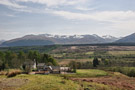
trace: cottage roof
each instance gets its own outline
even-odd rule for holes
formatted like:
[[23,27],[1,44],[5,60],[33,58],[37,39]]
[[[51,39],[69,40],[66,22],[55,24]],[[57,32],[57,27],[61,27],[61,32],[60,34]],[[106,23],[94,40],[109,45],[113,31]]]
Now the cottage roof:
[[70,69],[70,67],[61,67],[59,68],[64,70],[65,69]]
[[60,70],[60,67],[58,66],[51,66],[52,68],[52,70]]

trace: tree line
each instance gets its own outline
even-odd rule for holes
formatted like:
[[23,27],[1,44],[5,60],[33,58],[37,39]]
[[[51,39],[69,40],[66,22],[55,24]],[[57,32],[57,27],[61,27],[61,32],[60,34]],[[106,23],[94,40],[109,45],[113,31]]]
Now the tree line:
[[37,63],[46,63],[48,65],[54,65],[54,66],[58,65],[57,61],[52,57],[49,55],[45,53],[40,53],[37,51],[29,51],[26,53],[22,51],[20,51],[17,53],[16,53],[12,51],[6,51],[4,52],[0,51],[0,70],[9,69],[17,68],[21,68],[21,66],[22,66],[24,62],[28,62],[31,61],[36,60]]
[[69,65],[71,67],[75,66],[77,69],[85,69],[98,68],[102,68],[107,67],[105,68],[110,67],[115,67],[113,66],[118,67],[116,66],[123,67],[135,67],[135,61],[131,61],[130,59],[129,62],[126,58],[126,60],[121,59],[123,60],[115,59],[102,58],[94,57],[92,61],[81,62],[73,61],[70,62]]

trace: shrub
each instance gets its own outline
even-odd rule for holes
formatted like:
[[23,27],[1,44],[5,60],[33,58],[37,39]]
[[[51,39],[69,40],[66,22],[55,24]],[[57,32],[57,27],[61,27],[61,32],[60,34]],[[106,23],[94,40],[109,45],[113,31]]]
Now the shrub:
[[7,74],[7,77],[13,77],[17,75],[15,72],[11,72]]
[[8,73],[7,72],[7,77],[13,77],[19,74],[21,74],[21,71],[19,70],[16,70],[12,71]]
[[135,77],[135,69],[131,69],[128,73],[127,75],[131,77]]

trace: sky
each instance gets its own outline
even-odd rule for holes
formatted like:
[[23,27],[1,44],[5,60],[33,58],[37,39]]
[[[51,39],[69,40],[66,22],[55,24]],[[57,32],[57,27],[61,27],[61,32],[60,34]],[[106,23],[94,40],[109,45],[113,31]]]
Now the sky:
[[91,34],[96,34],[100,36],[107,35],[111,35],[117,37],[122,37],[131,34],[135,32],[135,0],[0,0],[0,40],[7,40],[24,36],[24,35],[33,34],[44,34],[48,33],[49,34],[67,35],[71,35],[78,34],[76,35]]

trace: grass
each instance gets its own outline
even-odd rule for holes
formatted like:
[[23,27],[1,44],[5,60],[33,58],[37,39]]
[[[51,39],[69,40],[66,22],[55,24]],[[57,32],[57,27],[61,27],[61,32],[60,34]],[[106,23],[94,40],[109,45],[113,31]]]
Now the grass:
[[30,82],[20,88],[17,89],[20,90],[78,90],[80,87],[78,84],[70,80],[66,80],[61,77],[52,75],[20,75],[15,78],[23,78],[31,80],[29,81]]
[[135,51],[109,51],[108,53],[112,55],[124,55],[135,54]]
[[81,70],[77,70],[77,75],[84,76],[94,77],[101,76],[106,76],[107,74],[108,73],[102,70],[92,69],[89,70],[88,68],[88,70],[84,69],[79,69]]
[[[106,85],[99,83],[92,82],[78,81],[72,81],[68,79],[64,79],[64,78],[59,76],[62,76],[58,74],[54,75],[56,74],[48,75],[31,75],[21,74],[14,77],[10,78],[5,77],[4,75],[0,77],[0,82],[1,80],[0,86],[2,82],[6,81],[6,85],[14,85],[9,87],[5,86],[5,90],[7,88],[9,90],[119,90],[121,89],[116,89],[118,88],[112,86]],[[94,69],[81,69],[76,71],[78,72],[75,74],[66,74],[69,78],[69,75],[72,79],[72,77],[77,78],[84,78],[95,77],[93,78],[100,76],[104,76],[108,75],[108,73],[102,70]],[[3,80],[5,81],[2,81]]]
[[68,74],[63,76],[69,77],[82,78],[93,77],[106,76],[108,75],[108,73],[102,70],[94,69],[78,69],[76,74]]
[[90,55],[94,53],[92,51],[90,52],[85,53],[85,54]]

